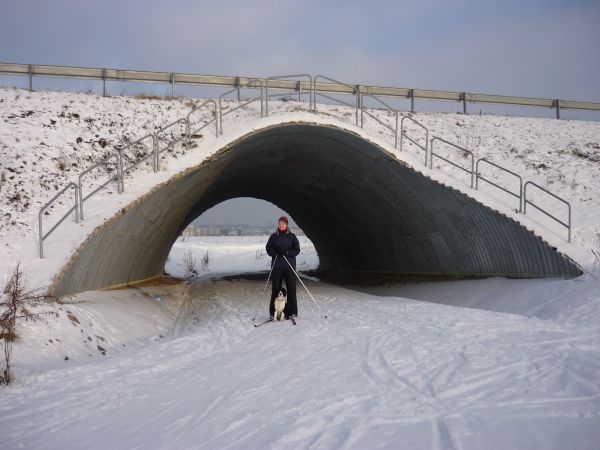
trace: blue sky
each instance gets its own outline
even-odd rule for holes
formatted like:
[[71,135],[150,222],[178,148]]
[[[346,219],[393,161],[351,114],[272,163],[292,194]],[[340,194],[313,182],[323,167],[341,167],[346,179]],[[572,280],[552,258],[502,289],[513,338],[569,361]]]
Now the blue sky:
[[[226,75],[263,76],[297,73],[322,74],[351,83],[591,101],[600,102],[600,0],[486,0],[326,1],[308,0],[301,2],[266,0],[247,1],[231,0],[212,1],[184,0],[161,1],[121,0],[88,1],[84,0],[4,0],[0,10],[0,61],[9,62],[119,68]],[[265,216],[276,212],[264,209]]]
[[596,101],[600,101],[600,50],[600,1],[514,0],[360,1],[308,1],[300,2],[261,0],[250,2],[226,0],[216,2],[184,0],[160,1],[4,0],[0,33],[0,60],[10,62],[125,68],[213,74],[261,76],[290,73],[319,73],[356,83]]

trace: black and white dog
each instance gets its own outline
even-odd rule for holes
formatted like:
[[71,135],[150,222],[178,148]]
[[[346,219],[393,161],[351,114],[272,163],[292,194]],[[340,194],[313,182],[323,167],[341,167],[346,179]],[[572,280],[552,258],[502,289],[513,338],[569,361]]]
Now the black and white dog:
[[280,321],[282,320],[286,320],[285,314],[283,313],[287,300],[287,292],[285,288],[281,287],[281,288],[274,302],[275,310],[274,320]]

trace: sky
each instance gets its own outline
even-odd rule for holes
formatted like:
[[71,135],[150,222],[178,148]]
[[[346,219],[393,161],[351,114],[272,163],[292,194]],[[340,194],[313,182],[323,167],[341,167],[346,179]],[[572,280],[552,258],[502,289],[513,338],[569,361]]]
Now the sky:
[[[600,0],[493,0],[317,1],[257,0],[252,2],[235,0],[208,1],[198,0],[174,0],[167,2],[154,0],[102,1],[70,0],[1,0],[0,61],[17,63],[62,65],[240,76],[266,76],[301,73],[321,74],[347,82],[374,85],[600,102]],[[42,87],[53,84],[36,80],[36,85]],[[535,111],[543,116],[552,117],[552,112]]]

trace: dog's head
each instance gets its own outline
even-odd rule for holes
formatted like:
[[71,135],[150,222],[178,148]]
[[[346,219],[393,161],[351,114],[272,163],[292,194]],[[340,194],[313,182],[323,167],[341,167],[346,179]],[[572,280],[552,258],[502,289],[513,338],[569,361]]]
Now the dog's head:
[[286,299],[287,293],[286,289],[282,287],[279,291],[277,298],[282,299]]

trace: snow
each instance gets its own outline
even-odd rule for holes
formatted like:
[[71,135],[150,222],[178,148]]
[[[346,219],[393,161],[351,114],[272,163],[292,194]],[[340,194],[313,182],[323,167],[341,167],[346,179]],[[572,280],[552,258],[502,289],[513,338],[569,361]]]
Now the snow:
[[[15,384],[0,389],[0,448],[208,448],[257,448],[564,449],[596,449],[600,440],[600,174],[598,157],[600,123],[432,113],[411,115],[440,136],[494,160],[568,199],[573,205],[573,243],[565,243],[564,230],[541,218],[514,212],[514,201],[486,188],[471,190],[463,174],[445,167],[425,169],[421,152],[413,148],[394,150],[391,134],[368,119],[364,130],[347,123],[351,109],[328,105],[317,116],[303,111],[293,102],[269,104],[274,115],[260,120],[251,108],[226,117],[223,137],[206,128],[192,150],[179,149],[161,159],[161,170],[156,174],[146,165],[128,177],[122,196],[112,186],[85,203],[85,221],[79,225],[68,219],[46,242],[46,259],[37,258],[37,211],[64,185],[125,137],[131,141],[189,112],[189,101],[99,97],[85,94],[37,92],[1,89],[0,98],[0,273],[6,273],[20,260],[30,288],[44,288],[89,233],[131,201],[245,133],[283,121],[331,124],[361,134],[428,176],[457,189],[519,221],[578,262],[587,273],[574,280],[518,280],[496,279],[381,286],[334,286],[306,276],[303,281],[329,317],[325,319],[299,283],[299,324],[273,323],[254,329],[251,318],[264,319],[267,313],[265,286],[269,260],[263,251],[267,236],[186,238],[175,243],[165,269],[174,276],[186,277],[185,254],[195,256],[198,278],[185,282],[150,285],[119,291],[86,292],[57,303],[44,303],[28,307],[35,316],[17,321],[19,340],[14,343]],[[319,257],[308,239],[301,238],[300,270],[316,269]],[[86,191],[107,177],[99,171],[91,174]],[[55,208],[44,227],[60,217]],[[383,112],[374,112],[384,120],[393,120]]]
[[[600,282],[588,275],[572,280],[481,280],[372,287],[340,287],[305,278],[305,284],[329,317],[325,319],[299,284],[299,325],[282,322],[254,328],[251,321],[261,301],[257,321],[267,316],[265,258],[256,258],[256,249],[265,245],[266,236],[196,238],[177,243],[168,260],[175,275],[183,275],[182,257],[187,249],[197,256],[210,252],[208,269],[188,284],[148,286],[123,291],[87,292],[68,299],[64,305],[41,305],[59,313],[20,323],[17,329],[23,339],[15,344],[16,383],[1,392],[0,414],[1,448],[275,448],[532,449],[595,449],[600,441]],[[314,249],[305,240],[300,264],[311,270],[319,261]],[[224,276],[241,272],[261,272],[260,276]],[[78,325],[68,318],[67,311],[78,319]]]
[[[45,260],[38,258],[38,211],[44,204],[70,181],[78,181],[77,174],[114,152],[114,146],[133,141],[188,114],[192,107],[202,104],[202,100],[135,98],[117,97],[105,98],[83,93],[30,92],[14,89],[0,89],[0,223],[0,271],[9,272],[19,260],[33,286],[48,286],[72,254],[92,231],[134,200],[183,170],[201,163],[209,156],[231,142],[253,131],[276,124],[301,122],[332,125],[354,132],[375,143],[425,175],[462,192],[516,220],[578,263],[587,272],[600,272],[600,123],[594,122],[434,113],[419,113],[410,115],[430,129],[430,137],[435,135],[468,148],[478,157],[486,157],[567,199],[572,204],[573,228],[572,243],[567,243],[565,228],[529,207],[527,215],[518,212],[515,199],[483,183],[479,190],[470,189],[468,177],[437,159],[432,170],[423,166],[423,152],[405,141],[403,151],[394,148],[394,139],[389,131],[366,115],[364,129],[353,125],[354,110],[345,106],[319,105],[319,114],[308,113],[305,105],[293,101],[269,103],[270,117],[260,118],[259,105],[255,102],[224,117],[224,135],[216,137],[212,126],[204,128],[194,140],[195,147],[188,149],[179,146],[162,156],[158,174],[147,164],[131,172],[125,181],[125,194],[117,195],[114,183],[84,204],[85,221],[75,225],[72,214],[44,243]],[[69,191],[43,220],[44,232],[49,229],[74,202]],[[566,206],[547,196],[541,196],[529,189],[536,203],[549,208],[562,222],[567,220]],[[105,170],[96,169],[85,177],[84,193],[89,193],[108,178]],[[494,172],[487,167],[484,173],[490,179],[514,190],[514,182],[509,175]],[[193,130],[212,118],[212,109],[206,108],[193,114]],[[470,164],[469,160],[447,146],[437,146],[436,151],[449,156],[462,165]],[[416,125],[406,120],[407,134],[421,143],[425,134]],[[130,161],[150,151],[148,146],[126,150],[125,159]],[[370,111],[390,126],[395,118],[385,111]],[[176,126],[162,136],[178,137],[184,128]],[[225,108],[233,108],[239,103],[225,100]]]

